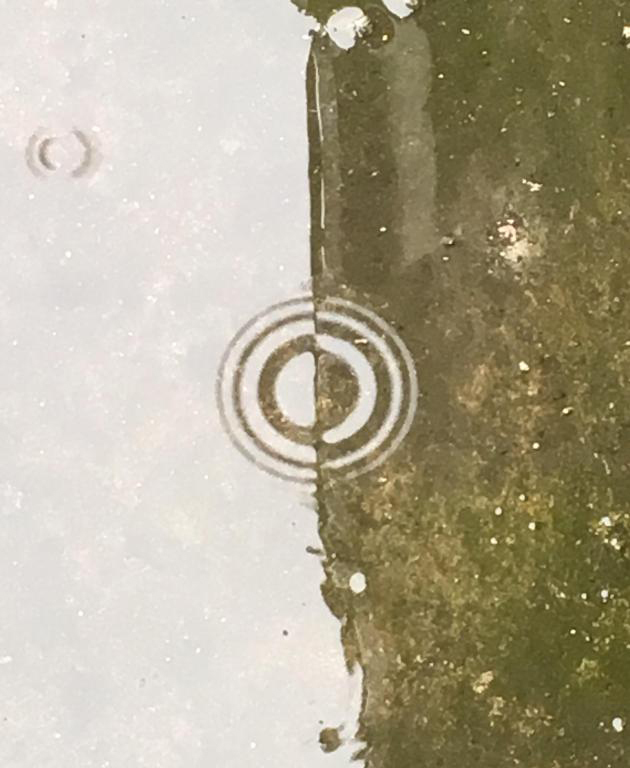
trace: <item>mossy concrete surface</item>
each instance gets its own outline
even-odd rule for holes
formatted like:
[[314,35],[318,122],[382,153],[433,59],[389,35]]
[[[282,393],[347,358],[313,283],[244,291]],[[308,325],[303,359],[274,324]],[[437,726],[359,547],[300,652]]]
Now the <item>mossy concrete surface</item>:
[[[327,576],[325,598],[343,624],[347,661],[363,666],[365,683],[360,734],[366,745],[362,755],[370,768],[509,768],[620,768],[627,764],[630,705],[630,388],[630,99],[630,55],[622,34],[630,9],[621,2],[433,0],[404,20],[378,12],[377,33],[365,35],[348,51],[341,51],[324,35],[314,34],[308,80],[313,206],[313,267],[315,296],[343,296],[371,308],[394,325],[414,356],[421,391],[413,429],[400,449],[378,470],[350,483],[321,473],[318,494]],[[323,22],[334,7],[314,0],[302,8]],[[366,576],[367,589],[357,596],[348,587],[348,576],[358,570]]]

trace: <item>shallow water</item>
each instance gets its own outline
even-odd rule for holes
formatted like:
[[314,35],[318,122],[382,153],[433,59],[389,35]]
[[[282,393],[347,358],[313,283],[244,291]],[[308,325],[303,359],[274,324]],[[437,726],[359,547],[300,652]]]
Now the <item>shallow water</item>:
[[3,8],[0,141],[2,233],[0,451],[1,690],[3,702],[0,762],[11,768],[162,766],[460,766],[555,768],[625,765],[629,648],[627,383],[629,352],[627,293],[628,130],[626,21],[621,3],[455,2],[367,2],[341,14],[327,1],[84,5],[52,0]]

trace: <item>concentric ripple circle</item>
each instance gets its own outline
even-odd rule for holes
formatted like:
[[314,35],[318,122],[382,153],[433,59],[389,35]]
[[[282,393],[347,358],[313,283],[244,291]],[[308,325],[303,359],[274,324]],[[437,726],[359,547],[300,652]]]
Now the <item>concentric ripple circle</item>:
[[[353,302],[339,298],[316,299],[304,297],[273,305],[255,316],[238,331],[222,357],[217,382],[217,402],[223,424],[231,440],[241,453],[261,468],[280,478],[302,483],[314,483],[321,473],[351,478],[370,471],[383,462],[397,449],[409,431],[414,418],[418,396],[417,377],[412,357],[402,340],[389,324],[373,312]],[[312,393],[315,418],[312,424],[297,423],[284,412],[278,400],[278,378],[290,361],[310,353],[316,362]]]

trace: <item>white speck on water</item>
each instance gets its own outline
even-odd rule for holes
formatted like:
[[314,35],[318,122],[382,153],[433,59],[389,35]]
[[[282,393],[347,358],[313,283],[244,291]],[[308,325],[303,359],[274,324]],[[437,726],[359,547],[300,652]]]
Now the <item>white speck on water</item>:
[[600,593],[602,599],[605,603],[609,598],[610,594],[608,589],[602,589]]
[[533,522],[528,523],[528,526],[529,530],[533,531],[536,530],[536,522],[532,521]]
[[498,544],[498,540],[495,536],[491,537],[490,541],[492,545],[496,545]]
[[471,34],[471,33],[470,29],[464,28],[461,29],[462,34],[467,36]]
[[576,635],[577,632],[576,629],[572,628],[569,630],[569,634],[573,636]]
[[541,446],[539,442],[535,442],[533,443],[532,444],[532,449],[535,450],[539,450]]
[[523,502],[526,501],[527,498],[525,494],[521,493],[518,497],[519,501]]
[[495,507],[494,513],[496,516],[500,516],[503,514],[503,510],[501,506],[496,506],[498,507]]
[[617,537],[612,537],[609,542],[612,547],[616,550],[619,551],[621,550],[621,544]]
[[606,527],[612,527],[612,522],[611,518],[607,515],[606,515],[601,518],[599,522]]
[[366,578],[364,574],[360,572],[356,572],[349,578],[349,585],[351,590],[356,594],[360,594],[365,591],[367,586],[367,582]]
[[587,600],[587,593],[582,592],[580,596],[582,600]]
[[569,406],[566,407],[562,409],[562,414],[565,415],[570,415],[573,411],[574,410],[573,407]]
[[629,41],[630,41],[630,25],[624,25],[622,32],[622,36],[624,40]]
[[522,372],[529,372],[530,370],[530,366],[524,361],[520,361],[518,364],[519,370]]
[[613,718],[612,722],[612,726],[614,730],[618,733],[620,733],[624,730],[625,724],[624,720],[620,717],[616,716],[618,717]]

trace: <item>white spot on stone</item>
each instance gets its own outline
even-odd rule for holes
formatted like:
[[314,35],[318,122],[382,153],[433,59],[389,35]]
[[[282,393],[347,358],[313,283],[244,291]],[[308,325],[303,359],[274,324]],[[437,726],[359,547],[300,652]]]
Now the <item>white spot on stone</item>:
[[410,15],[414,11],[418,4],[412,0],[382,0],[383,4],[390,12],[400,18],[404,18]]
[[540,254],[541,250],[540,244],[534,243],[530,240],[524,224],[517,228],[517,224],[515,219],[510,217],[503,221],[497,221],[497,235],[501,245],[500,256],[506,260],[513,267],[518,268]]
[[494,679],[494,673],[491,671],[486,671],[480,675],[478,679],[472,684],[473,691],[478,694],[481,694],[485,692]]
[[531,181],[527,179],[522,179],[522,183],[529,187],[531,192],[537,192],[541,190],[543,185],[539,182]]
[[369,26],[369,20],[365,13],[359,8],[350,6],[342,9],[332,14],[329,19],[325,27],[326,32],[336,45],[344,50],[348,50],[354,46],[360,36],[366,31]]
[[366,590],[367,584],[366,578],[364,574],[360,572],[356,572],[349,578],[349,585],[351,590],[356,594],[360,594]]

